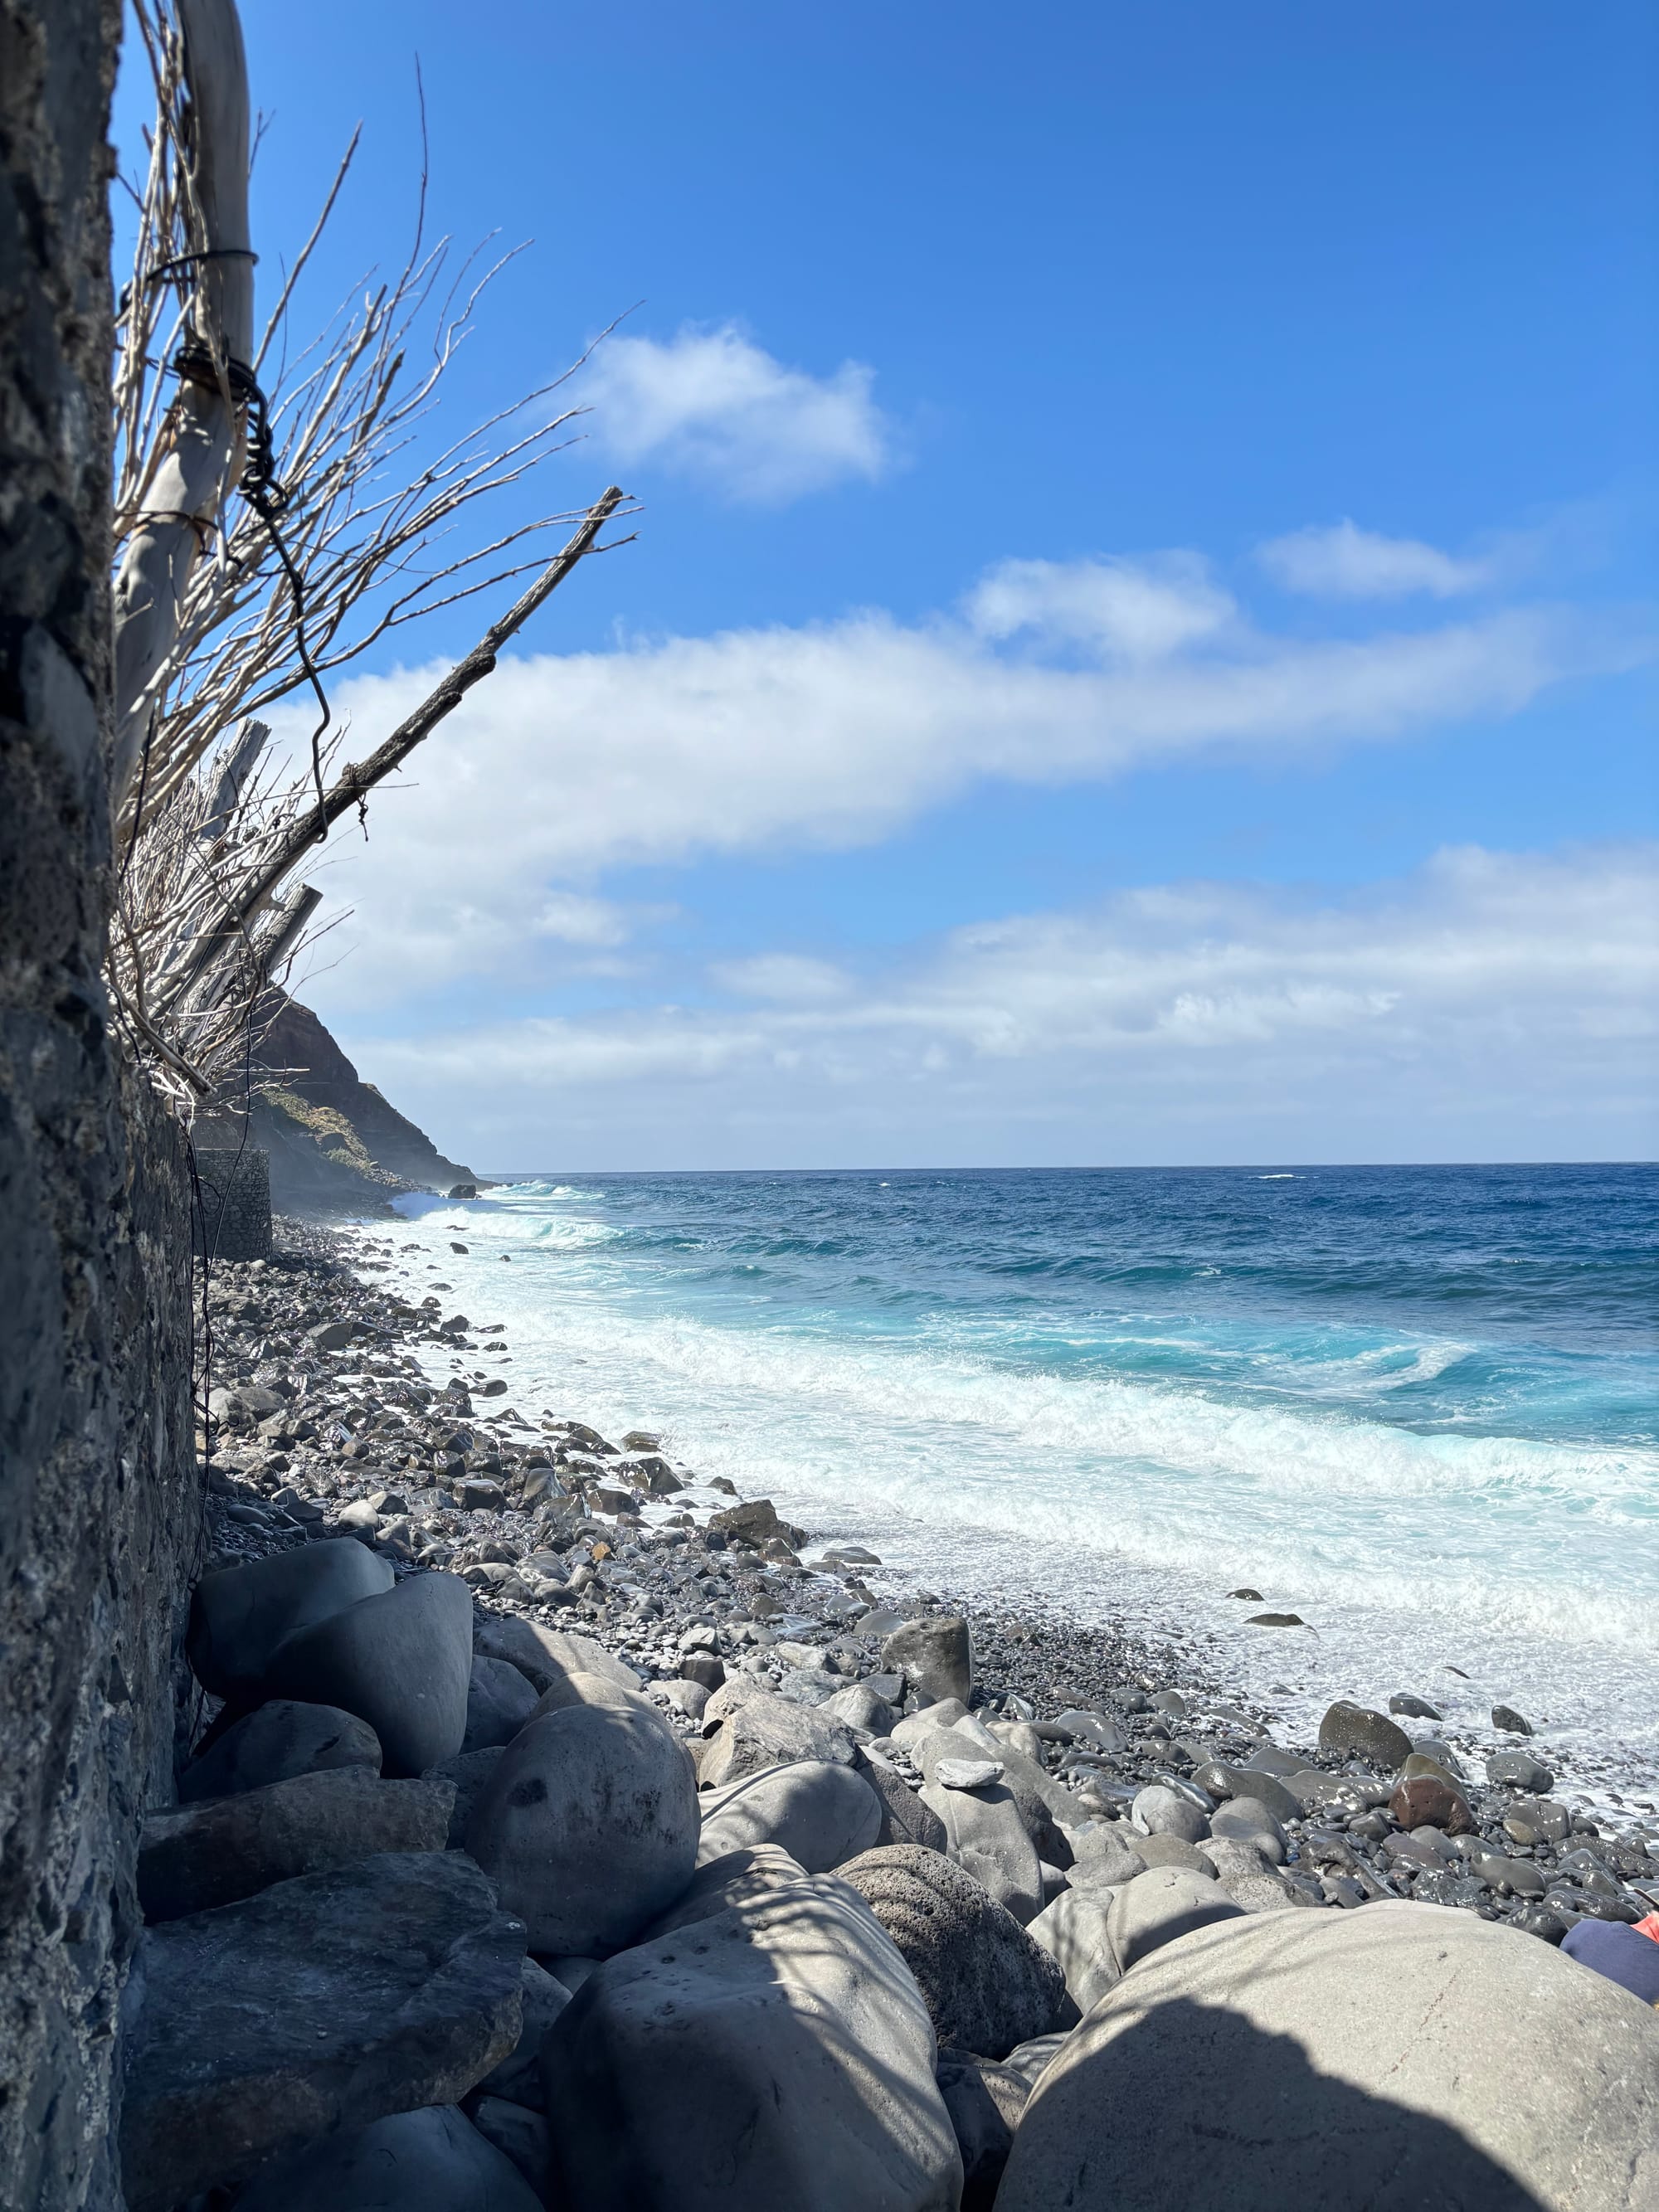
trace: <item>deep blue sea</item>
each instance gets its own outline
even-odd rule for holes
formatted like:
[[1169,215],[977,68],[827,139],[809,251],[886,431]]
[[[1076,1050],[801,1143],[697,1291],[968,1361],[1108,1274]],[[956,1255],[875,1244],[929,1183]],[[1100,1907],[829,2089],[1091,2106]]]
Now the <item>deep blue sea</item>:
[[[677,1175],[524,1179],[465,1204],[411,1200],[398,1264],[411,1287],[445,1281],[444,1305],[507,1324],[513,1405],[663,1431],[676,1455],[823,1531],[868,1540],[894,1571],[966,1595],[1047,1598],[1078,1614],[1211,1632],[1238,1678],[1282,1705],[1409,1687],[1470,1714],[1501,1696],[1579,1747],[1609,1746],[1651,1775],[1659,1753],[1659,1168],[1634,1165]],[[1310,1624],[1306,1632],[1242,1628],[1241,1584]]]

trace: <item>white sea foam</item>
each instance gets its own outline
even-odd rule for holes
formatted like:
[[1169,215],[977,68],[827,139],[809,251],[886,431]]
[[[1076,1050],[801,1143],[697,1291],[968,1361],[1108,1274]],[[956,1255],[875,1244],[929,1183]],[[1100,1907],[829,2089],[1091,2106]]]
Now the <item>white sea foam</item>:
[[[1425,1433],[1363,1413],[1364,1401],[1442,1375],[1473,1349],[1458,1340],[1392,1340],[1326,1360],[1147,1330],[1133,1342],[1233,1358],[1223,1386],[1016,1364],[1011,1327],[994,1357],[945,1328],[945,1343],[730,1324],[665,1311],[664,1278],[649,1264],[630,1274],[621,1231],[542,1190],[412,1208],[411,1232],[456,1285],[457,1302],[508,1322],[513,1396],[522,1410],[552,1402],[611,1430],[645,1423],[705,1476],[721,1474],[828,1533],[866,1535],[891,1565],[986,1599],[1029,1589],[1087,1617],[1138,1611],[1150,1628],[1172,1612],[1224,1638],[1241,1679],[1301,1681],[1309,1698],[1421,1685],[1417,1664],[1461,1665],[1500,1694],[1547,1708],[1560,1729],[1619,1733],[1632,1748],[1653,1737],[1659,1710],[1659,1452],[1486,1434]],[[1243,1583],[1313,1622],[1317,1633],[1279,1644],[1241,1627],[1223,1592]],[[1294,1377],[1297,1402],[1273,1401],[1246,1387],[1253,1371],[1262,1391]],[[470,1242],[470,1256],[450,1255],[451,1237]]]

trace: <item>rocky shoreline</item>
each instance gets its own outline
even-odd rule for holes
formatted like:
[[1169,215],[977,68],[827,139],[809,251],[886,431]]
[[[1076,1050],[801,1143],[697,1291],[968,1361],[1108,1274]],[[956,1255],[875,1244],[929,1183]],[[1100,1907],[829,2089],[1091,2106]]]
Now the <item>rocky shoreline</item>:
[[[669,1458],[646,1430],[605,1439],[566,1410],[514,1407],[488,1324],[378,1287],[395,1238],[282,1223],[271,1261],[213,1269],[208,1432],[213,1554],[196,1594],[190,1650],[202,1702],[179,1808],[150,1815],[140,1873],[149,1929],[132,1995],[125,2154],[134,2212],[173,2206],[485,2203],[1003,2206],[1116,2203],[1143,2124],[1074,2110],[1104,2049],[1175,2030],[1139,2011],[1162,1984],[1178,2011],[1218,1974],[1253,2035],[1273,2035],[1273,1957],[1305,1950],[1304,1995],[1370,1960],[1398,1985],[1376,1993],[1376,2044],[1325,2057],[1354,2087],[1362,2155],[1391,2142],[1401,2108],[1364,2086],[1388,2068],[1397,2003],[1444,2003],[1463,2063],[1447,2071],[1425,2021],[1410,2158],[1445,2160],[1433,2125],[1516,2171],[1547,2203],[1581,2087],[1608,2143],[1659,2135],[1659,2017],[1553,1948],[1583,1920],[1633,1924],[1659,1906],[1659,1822],[1613,1827],[1564,1802],[1521,1714],[1495,1713],[1507,1741],[1479,1771],[1407,1684],[1382,1713],[1339,1702],[1301,1746],[1179,1646],[883,1589],[880,1560],[854,1544],[830,1546]],[[271,2054],[244,2010],[214,2023],[215,2057],[168,2009],[185,1986],[234,1988],[254,1954],[281,1977],[283,1905],[351,1926],[357,2007],[287,2025],[307,2043],[309,2121],[270,2107]],[[1647,2056],[1613,2101],[1557,2054],[1541,2133],[1467,2044],[1473,1989],[1492,2051],[1572,2019]],[[364,1990],[392,1975],[371,1938],[380,1926],[407,1978],[376,2002],[416,2027],[380,2040]],[[1261,2172],[1274,2203],[1301,2153],[1291,2121]],[[1574,2204],[1636,2203],[1614,2179]],[[640,2079],[665,2059],[688,2070],[684,2086]],[[403,2194],[363,2194],[376,2159]],[[745,2121],[764,2074],[775,2111]],[[440,1388],[427,1370],[447,1350],[457,1370]],[[1208,2084],[1222,2120],[1238,2087]]]

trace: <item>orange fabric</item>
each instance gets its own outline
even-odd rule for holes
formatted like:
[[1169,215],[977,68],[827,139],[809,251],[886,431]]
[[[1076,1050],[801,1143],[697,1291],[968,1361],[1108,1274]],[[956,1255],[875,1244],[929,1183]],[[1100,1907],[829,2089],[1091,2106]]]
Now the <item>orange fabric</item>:
[[1659,1943],[1659,1911],[1649,1915],[1635,1924],[1635,1931]]

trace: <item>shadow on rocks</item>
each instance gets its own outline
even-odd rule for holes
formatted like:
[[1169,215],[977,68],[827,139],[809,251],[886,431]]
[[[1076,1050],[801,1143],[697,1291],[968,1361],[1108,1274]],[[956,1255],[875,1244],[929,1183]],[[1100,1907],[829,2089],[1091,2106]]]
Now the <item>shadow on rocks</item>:
[[[1286,2205],[1342,2206],[1361,2212],[1412,2205],[1430,2212],[1547,2212],[1541,2200],[1452,2124],[1315,2070],[1295,2037],[1264,2032],[1235,2012],[1179,1998],[1161,2003],[1088,2063],[1040,2081],[1021,2122],[996,2201],[996,2212],[1048,2212],[1062,2204],[1081,2212],[1283,2212]],[[1181,2067],[1191,2094],[1170,2077]]]

